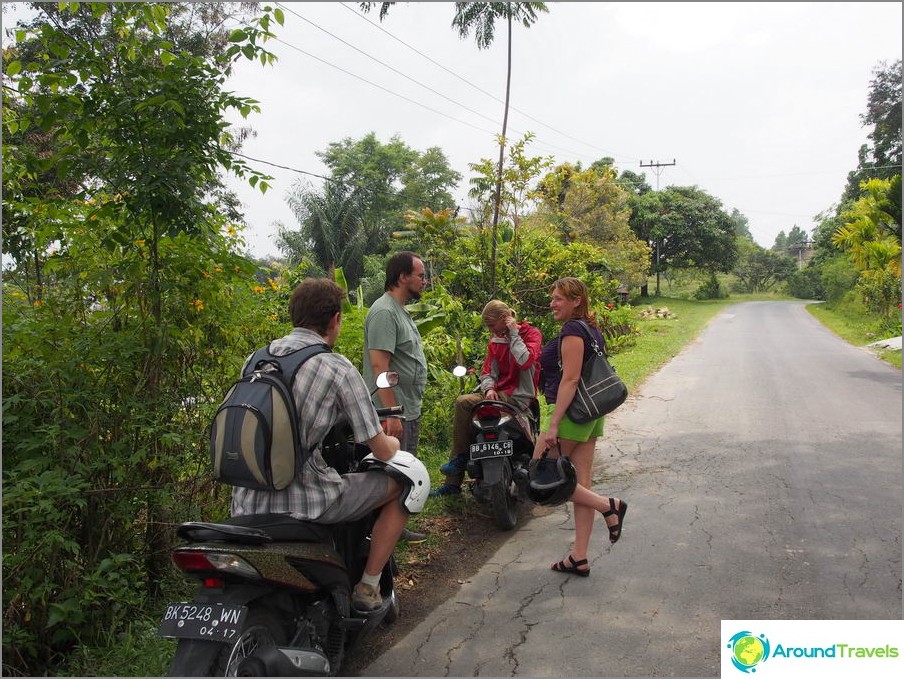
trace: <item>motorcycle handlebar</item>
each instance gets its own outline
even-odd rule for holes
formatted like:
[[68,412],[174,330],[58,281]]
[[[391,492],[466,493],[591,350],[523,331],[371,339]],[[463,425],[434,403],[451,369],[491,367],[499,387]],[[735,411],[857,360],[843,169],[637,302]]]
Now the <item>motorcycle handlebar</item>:
[[402,415],[404,408],[405,407],[397,405],[397,406],[378,408],[376,410],[378,416],[382,419],[390,417],[397,417]]

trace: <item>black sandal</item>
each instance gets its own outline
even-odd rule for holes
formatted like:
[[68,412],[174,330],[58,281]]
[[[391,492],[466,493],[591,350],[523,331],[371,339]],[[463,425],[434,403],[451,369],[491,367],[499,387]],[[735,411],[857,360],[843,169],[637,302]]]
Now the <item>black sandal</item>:
[[568,559],[571,565],[567,565],[564,560],[555,563],[551,566],[551,570],[566,573],[572,573],[584,577],[588,577],[590,573],[590,568],[582,569],[577,568],[588,564],[588,559],[583,559],[579,561],[575,561],[570,553]]
[[615,507],[616,498],[609,498],[610,508],[607,512],[602,512],[603,517],[607,517],[616,514],[618,519],[617,523],[611,526],[607,525],[610,536],[610,543],[614,544],[619,540],[621,536],[623,520],[627,510],[627,503],[622,500],[618,500],[619,503],[617,511]]

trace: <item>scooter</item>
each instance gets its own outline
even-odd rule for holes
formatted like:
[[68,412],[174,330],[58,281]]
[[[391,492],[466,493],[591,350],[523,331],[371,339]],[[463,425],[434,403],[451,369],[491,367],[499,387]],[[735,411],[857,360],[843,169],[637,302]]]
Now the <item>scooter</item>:
[[[172,560],[185,574],[201,582],[193,601],[168,604],[157,634],[178,640],[169,676],[335,676],[340,673],[345,655],[381,623],[393,623],[400,613],[393,584],[397,569],[392,557],[379,578],[383,604],[375,611],[359,612],[351,606],[351,590],[364,571],[376,512],[355,522],[329,525],[297,520],[286,514],[250,515],[230,518],[221,523],[186,523],[179,526],[176,534],[188,543],[173,550]],[[346,448],[348,471],[382,468],[401,482],[409,476],[399,471],[399,466],[417,459],[402,450],[389,462],[379,462],[365,447],[351,443]],[[409,511],[419,511],[429,490],[429,476],[424,468],[425,487],[403,491],[403,499]],[[377,409],[381,418],[401,415],[401,407]],[[331,455],[335,458],[343,441],[334,439]],[[380,386],[391,386],[384,373],[377,378]]]
[[[473,481],[469,485],[476,500],[492,509],[495,523],[502,530],[511,530],[517,523],[519,502],[531,503],[527,494],[528,468],[539,431],[539,404],[534,398],[527,413],[509,403],[493,400],[481,400],[471,408],[472,435],[467,466],[467,474]],[[466,374],[466,368],[457,365],[453,370],[454,375],[461,377]]]

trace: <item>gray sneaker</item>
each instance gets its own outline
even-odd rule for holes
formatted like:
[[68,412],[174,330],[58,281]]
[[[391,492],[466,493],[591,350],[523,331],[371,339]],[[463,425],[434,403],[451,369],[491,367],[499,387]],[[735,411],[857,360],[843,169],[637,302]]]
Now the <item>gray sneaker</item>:
[[414,544],[421,543],[427,540],[428,535],[424,533],[420,533],[404,528],[400,536],[399,540],[408,542],[410,544]]
[[360,611],[373,611],[379,609],[383,602],[379,589],[362,582],[359,582],[355,587],[353,592],[351,601],[354,608]]

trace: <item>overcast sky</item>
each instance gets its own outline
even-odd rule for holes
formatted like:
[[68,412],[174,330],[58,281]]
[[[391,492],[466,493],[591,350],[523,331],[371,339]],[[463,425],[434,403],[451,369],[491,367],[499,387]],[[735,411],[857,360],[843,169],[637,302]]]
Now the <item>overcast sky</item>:
[[[777,234],[796,225],[810,231],[814,216],[837,203],[869,130],[860,125],[875,65],[902,58],[902,3],[655,3],[553,2],[532,28],[514,27],[510,139],[532,130],[537,138],[527,151],[586,165],[603,156],[615,157],[618,167],[644,173],[654,188],[658,177],[640,162],[677,163],[660,169],[659,186],[695,185],[721,200],[727,212],[736,207],[747,217],[756,242],[771,247]],[[286,3],[285,24],[268,46],[280,59],[273,68],[245,62],[228,84],[232,90],[259,100],[264,110],[247,121],[258,133],[243,146],[249,156],[314,174],[329,174],[315,153],[344,138],[359,139],[373,130],[384,144],[395,134],[419,152],[438,145],[464,178],[454,196],[467,208],[468,164],[497,156],[494,137],[501,129],[504,96],[506,33],[503,23],[491,48],[480,51],[472,38],[460,39],[451,25],[453,3],[397,3],[381,24],[376,10],[362,17],[355,3]],[[275,179],[266,196],[233,182],[248,213],[248,246],[257,255],[277,254],[275,222],[296,226],[284,197],[299,178],[319,188],[323,180],[261,164]]]
[[[650,186],[695,185],[719,199],[728,212],[737,207],[749,220],[751,232],[759,244],[771,247],[777,234],[797,225],[808,231],[815,227],[814,217],[837,203],[869,130],[860,124],[875,66],[902,58],[902,4],[898,2],[645,3],[552,2],[533,27],[514,26],[509,139],[518,139],[526,130],[537,134],[527,153],[587,165],[604,156],[614,157],[618,168],[644,173]],[[273,67],[242,61],[226,87],[260,101],[262,111],[243,122],[257,132],[242,148],[245,155],[292,169],[254,164],[275,178],[265,196],[236,179],[229,182],[246,207],[248,248],[257,256],[276,255],[277,221],[293,229],[297,223],[285,200],[289,190],[298,180],[322,187],[320,176],[330,174],[315,153],[344,138],[356,140],[373,131],[384,144],[394,135],[419,152],[438,145],[463,179],[453,196],[468,209],[469,163],[499,156],[495,135],[501,131],[506,69],[506,29],[500,22],[493,46],[479,51],[472,36],[462,40],[451,26],[454,4],[449,2],[396,3],[381,23],[376,10],[362,16],[355,2],[285,2],[285,24],[266,46],[280,58]],[[639,164],[672,163],[656,172]]]

